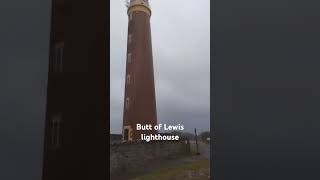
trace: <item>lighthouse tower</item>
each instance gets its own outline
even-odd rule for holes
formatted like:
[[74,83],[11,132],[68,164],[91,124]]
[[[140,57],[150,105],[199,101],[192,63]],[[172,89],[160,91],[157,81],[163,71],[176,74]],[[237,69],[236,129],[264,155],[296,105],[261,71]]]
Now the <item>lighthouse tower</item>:
[[123,125],[122,136],[123,134],[123,141],[137,140],[141,139],[141,134],[153,134],[158,132],[154,130],[140,131],[136,130],[136,124],[140,124],[144,125],[149,124],[153,126],[157,124],[156,104],[154,78],[152,48],[150,23],[151,11],[148,0],[131,0],[128,4],[128,29],[127,48],[126,65],[125,88],[124,102]]
[[108,121],[106,96],[107,98],[107,71],[107,31],[106,27],[107,17],[105,14],[107,5],[107,1],[103,0],[90,1],[84,0],[52,0],[51,23],[50,50],[48,56],[48,76],[45,125],[44,138],[43,167],[42,180],[107,180],[107,147],[106,136]]

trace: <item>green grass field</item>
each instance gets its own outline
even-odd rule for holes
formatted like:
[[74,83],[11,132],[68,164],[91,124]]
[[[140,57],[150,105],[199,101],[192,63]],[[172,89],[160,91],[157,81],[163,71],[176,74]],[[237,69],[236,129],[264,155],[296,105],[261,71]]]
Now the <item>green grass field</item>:
[[145,175],[136,178],[133,180],[171,180],[190,179],[205,180],[209,179],[210,172],[209,170],[210,163],[209,165],[209,160],[199,160],[197,161],[191,162],[179,165],[172,167],[164,168],[156,170],[153,171]]

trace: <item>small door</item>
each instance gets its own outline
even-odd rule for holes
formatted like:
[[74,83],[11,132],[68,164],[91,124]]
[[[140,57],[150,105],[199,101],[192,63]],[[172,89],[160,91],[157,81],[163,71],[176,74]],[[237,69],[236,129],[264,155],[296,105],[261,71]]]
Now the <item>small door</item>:
[[129,129],[124,129],[124,141],[128,141],[129,139]]

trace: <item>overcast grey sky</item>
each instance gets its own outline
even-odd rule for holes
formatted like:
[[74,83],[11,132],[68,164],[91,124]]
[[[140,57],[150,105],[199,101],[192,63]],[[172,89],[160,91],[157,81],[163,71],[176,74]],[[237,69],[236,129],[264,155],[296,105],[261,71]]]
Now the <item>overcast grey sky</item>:
[[[152,10],[151,23],[153,54],[157,107],[158,123],[179,124],[183,124],[187,131],[192,131],[194,127],[202,131],[209,130],[210,120],[210,35],[210,0],[154,0],[150,2]],[[128,23],[125,4],[125,0],[111,0],[110,29],[110,35],[111,39],[110,46],[111,59],[110,65],[111,71],[110,88],[111,105],[110,103],[111,122],[110,127],[112,133],[120,133],[122,124],[125,68],[125,63],[127,36],[127,29]]]

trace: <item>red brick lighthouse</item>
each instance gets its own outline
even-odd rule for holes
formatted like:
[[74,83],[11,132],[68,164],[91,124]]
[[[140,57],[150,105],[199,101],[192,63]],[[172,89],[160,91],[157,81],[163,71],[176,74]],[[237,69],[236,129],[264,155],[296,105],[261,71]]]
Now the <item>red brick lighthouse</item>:
[[122,133],[124,141],[128,141],[141,139],[141,134],[153,134],[158,132],[154,130],[150,131],[136,131],[136,124],[138,123],[143,125],[150,124],[153,126],[157,124],[156,105],[154,77],[153,64],[152,49],[151,36],[150,21],[151,11],[148,0],[131,0],[128,4],[128,30],[127,49],[126,68],[125,89],[124,102],[123,125],[123,131]]
[[107,180],[107,130],[108,122],[107,105],[108,89],[107,67],[108,63],[107,48],[107,0],[101,0],[90,1],[84,0],[52,0],[52,4],[50,48],[48,60],[48,77],[44,141],[43,166],[42,180]]

